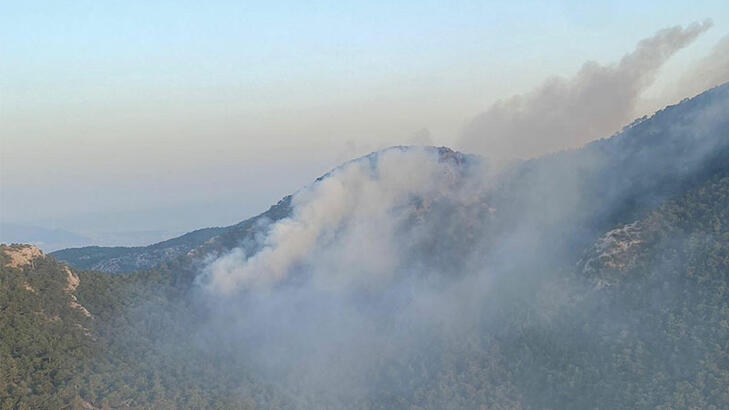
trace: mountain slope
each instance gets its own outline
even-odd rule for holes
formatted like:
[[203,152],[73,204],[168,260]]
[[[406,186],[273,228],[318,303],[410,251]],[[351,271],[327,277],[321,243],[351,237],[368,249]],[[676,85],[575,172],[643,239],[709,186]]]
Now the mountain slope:
[[[481,161],[446,149],[414,150],[403,147],[376,153],[339,168],[257,217],[220,231],[186,251],[162,261],[155,268],[124,275],[77,271],[31,247],[2,247],[0,283],[0,403],[7,408],[49,406],[144,408],[529,408],[562,409],[603,408],[729,408],[729,102],[729,85],[723,85],[633,124],[614,137],[574,150],[520,163],[477,185],[469,163]],[[216,272],[244,279],[218,293],[205,279]],[[260,273],[279,275],[270,281],[248,280]]]
[[80,269],[101,271],[112,273],[118,273],[151,268],[163,262],[185,254],[205,241],[232,227],[223,228],[215,227],[200,229],[175,238],[144,247],[103,247],[93,246],[78,248],[70,248],[57,251],[50,253],[60,260]]
[[[256,402],[274,405],[280,400],[271,387],[259,382],[243,368],[228,366],[218,358],[200,351],[189,337],[189,320],[196,315],[180,292],[169,285],[167,276],[159,272],[141,272],[134,275],[115,276],[97,272],[77,272],[30,245],[0,246],[0,409],[55,408],[254,408]],[[239,401],[233,392],[240,388],[249,399]]]
[[[729,91],[729,84],[724,84],[662,110],[650,117],[637,120],[612,137],[594,142],[580,149],[566,151],[515,164],[497,177],[489,198],[491,206],[501,210],[503,220],[518,220],[519,215],[533,213],[535,207],[550,209],[551,215],[543,223],[559,226],[568,218],[581,225],[573,234],[576,242],[573,247],[582,248],[594,239],[594,233],[616,223],[630,221],[670,197],[685,191],[710,176],[729,172]],[[166,241],[145,247],[125,248],[91,247],[61,250],[53,253],[59,259],[79,268],[118,273],[150,268],[182,256],[199,247],[193,254],[201,255],[214,250],[231,249],[255,235],[257,221],[266,220],[276,221],[289,215],[290,209],[290,195],[262,214],[226,228],[206,228]]]
[[[729,405],[729,392],[725,389],[729,382],[729,326],[729,298],[729,177],[713,178],[682,196],[672,199],[632,224],[611,229],[589,247],[573,273],[553,279],[563,297],[559,303],[554,303],[555,286],[543,286],[537,297],[545,301],[531,306],[532,314],[521,325],[523,332],[510,334],[501,340],[508,358],[523,358],[519,364],[511,366],[517,390],[530,392],[524,397],[528,407],[541,408],[724,408]],[[543,313],[552,311],[557,315],[545,322]]]
[[[291,195],[285,197],[266,211],[258,215],[228,227],[205,228],[188,233],[179,237],[144,247],[98,247],[94,246],[59,250],[51,253],[60,260],[80,269],[92,270],[113,273],[131,272],[137,270],[149,269],[164,263],[168,263],[189,253],[193,256],[201,256],[213,252],[218,252],[231,249],[237,246],[247,238],[256,233],[260,222],[265,221],[269,222],[279,220],[288,216],[290,212]],[[467,156],[443,147],[433,148],[443,159],[458,161],[464,161]],[[320,181],[329,175],[325,174],[316,180]],[[407,149],[407,147],[395,147],[395,149]]]
[[66,402],[80,409],[85,403],[74,386],[84,384],[80,372],[84,364],[79,360],[92,352],[96,343],[88,328],[93,320],[92,314],[82,305],[77,302],[78,276],[66,267],[56,264],[45,256],[35,247],[18,245],[1,246],[0,251],[0,371],[3,379],[0,385],[0,402],[3,408],[23,408],[60,407]]
[[[650,212],[631,225],[610,229],[585,251],[580,265],[548,277],[532,296],[519,292],[519,297],[500,300],[499,332],[478,333],[465,340],[457,337],[389,364],[387,371],[373,376],[382,386],[357,404],[369,408],[400,408],[407,405],[425,408],[595,408],[676,407],[725,408],[729,403],[725,387],[729,382],[728,351],[729,323],[729,178],[714,178]],[[12,407],[53,405],[131,407],[250,407],[321,408],[321,397],[294,400],[276,387],[266,387],[249,376],[230,382],[232,375],[246,374],[245,368],[228,364],[190,343],[190,318],[200,315],[186,306],[187,297],[168,281],[175,272],[153,272],[119,276],[79,272],[80,283],[71,291],[67,267],[34,252],[14,257],[3,250],[2,289],[2,374],[11,378],[0,400]],[[90,318],[73,306],[72,293],[90,313]],[[334,401],[331,407],[344,407],[343,403]],[[418,363],[419,354],[428,360]]]

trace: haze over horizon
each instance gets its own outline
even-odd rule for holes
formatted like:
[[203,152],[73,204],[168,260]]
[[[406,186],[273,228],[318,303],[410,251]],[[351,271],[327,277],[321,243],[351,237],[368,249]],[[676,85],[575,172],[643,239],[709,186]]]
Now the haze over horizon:
[[[496,159],[536,156],[610,135],[632,120],[729,80],[729,12],[723,2],[587,5],[566,1],[548,7],[535,3],[365,4],[289,3],[241,5],[217,1],[211,6],[131,3],[120,6],[87,2],[11,4],[0,17],[0,52],[10,57],[0,62],[0,175],[2,187],[0,223],[66,230],[85,236],[86,244],[144,244],[197,228],[231,224],[260,212],[342,162],[391,145],[410,144],[444,145]],[[604,103],[572,120],[574,109],[598,98]],[[548,144],[531,143],[530,131],[549,129]],[[542,123],[545,105],[565,110],[549,114],[558,121]],[[663,50],[656,56],[640,52],[645,45]],[[621,87],[595,88],[606,82]]]

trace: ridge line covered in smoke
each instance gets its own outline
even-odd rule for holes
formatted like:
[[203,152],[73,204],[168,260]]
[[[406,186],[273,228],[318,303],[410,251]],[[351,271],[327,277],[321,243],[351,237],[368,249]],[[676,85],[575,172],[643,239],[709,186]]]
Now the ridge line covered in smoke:
[[[335,247],[337,258],[345,258],[336,262],[359,267],[362,272],[385,272],[395,268],[398,243],[387,243],[394,235],[394,229],[411,215],[407,213],[414,198],[428,198],[459,195],[454,192],[460,170],[456,169],[464,161],[463,156],[446,148],[394,146],[347,162],[320,177],[311,185],[295,193],[292,198],[292,215],[265,226],[265,234],[259,236],[253,247],[238,247],[209,264],[201,277],[208,288],[223,294],[230,294],[242,288],[268,286],[284,280],[298,263],[304,263],[307,256],[318,251],[327,253]],[[326,278],[335,282],[348,281],[354,278]],[[317,254],[317,258],[327,260],[327,255]],[[375,247],[368,251],[361,246]],[[380,256],[373,259],[368,254]]]

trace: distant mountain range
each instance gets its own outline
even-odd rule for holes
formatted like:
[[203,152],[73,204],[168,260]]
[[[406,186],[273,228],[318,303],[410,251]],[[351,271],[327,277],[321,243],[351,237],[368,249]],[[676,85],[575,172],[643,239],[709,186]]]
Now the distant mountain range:
[[51,251],[79,245],[90,242],[90,238],[75,233],[60,229],[49,229],[41,227],[27,225],[7,223],[0,223],[0,242],[5,243],[32,243],[43,248]]
[[88,246],[92,244],[110,247],[116,244],[125,244],[125,246],[141,246],[154,243],[179,233],[178,231],[152,230],[100,231],[81,231],[77,232],[65,229],[50,229],[45,227],[25,224],[11,223],[0,223],[0,243],[27,243],[35,245],[47,252],[51,252],[63,249]]

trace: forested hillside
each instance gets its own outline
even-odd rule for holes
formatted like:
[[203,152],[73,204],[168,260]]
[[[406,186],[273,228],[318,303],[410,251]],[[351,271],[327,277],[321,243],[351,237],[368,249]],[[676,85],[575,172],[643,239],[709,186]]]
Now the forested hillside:
[[[276,404],[272,388],[257,382],[239,368],[231,369],[227,363],[196,348],[188,332],[196,312],[184,303],[187,288],[171,286],[169,272],[151,271],[119,276],[93,272],[76,272],[29,245],[2,246],[0,286],[0,409],[73,408],[196,408],[215,407],[254,408],[254,402]],[[33,252],[32,257],[16,262],[18,253]],[[246,398],[240,400],[239,390]]]
[[[499,332],[474,334],[467,340],[445,340],[440,346],[420,352],[432,359],[390,363],[380,376],[386,393],[363,399],[362,406],[375,408],[420,407],[462,408],[467,407],[586,408],[681,407],[724,408],[729,404],[729,297],[729,178],[708,181],[705,185],[669,202],[633,224],[604,233],[575,269],[556,274],[535,293],[537,303],[515,298],[503,306]],[[276,387],[254,377],[242,363],[234,363],[201,349],[187,331],[205,315],[182,302],[189,296],[187,288],[170,283],[172,273],[164,270],[117,276],[80,271],[77,288],[72,288],[74,273],[50,257],[39,256],[20,266],[11,266],[8,254],[21,247],[3,248],[0,336],[2,387],[0,398],[3,408],[59,408],[69,404],[73,407],[237,407],[246,408],[306,405],[306,400],[297,402]]]
[[[538,409],[729,408],[729,85],[724,85],[632,124],[617,135],[582,148],[523,162],[491,175],[487,161],[446,149],[397,147],[345,164],[261,215],[221,231],[203,232],[194,247],[159,260],[153,268],[118,275],[78,269],[27,245],[3,245],[0,251],[0,408],[355,408],[392,409],[533,408]],[[104,251],[95,258],[81,251],[72,258],[108,264]]]
[[181,256],[198,246],[205,241],[225,231],[227,229],[217,227],[200,229],[172,239],[144,247],[104,247],[94,246],[64,249],[52,253],[57,258],[81,269],[85,269],[113,273],[131,272],[137,270],[149,269],[162,263]]

